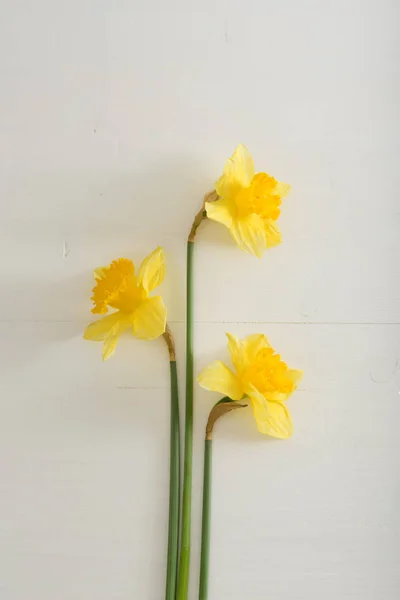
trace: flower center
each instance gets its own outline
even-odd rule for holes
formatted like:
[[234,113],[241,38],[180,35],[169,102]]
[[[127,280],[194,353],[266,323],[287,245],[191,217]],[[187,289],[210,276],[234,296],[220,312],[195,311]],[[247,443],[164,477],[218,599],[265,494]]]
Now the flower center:
[[255,360],[243,375],[243,379],[249,383],[255,386],[258,391],[264,395],[269,392],[291,393],[294,389],[294,383],[287,374],[288,369],[286,364],[280,358],[280,354],[275,354],[272,348],[263,348],[257,354]]
[[109,267],[99,270],[96,286],[93,289],[93,294],[92,299],[95,305],[91,312],[96,313],[104,314],[108,312],[108,307],[116,308],[125,313],[131,313],[145,297],[146,295],[143,289],[137,286],[133,263],[128,259],[117,259],[111,263]]
[[281,198],[274,193],[276,188],[277,182],[274,178],[265,173],[259,173],[254,176],[249,187],[243,188],[239,191],[236,197],[236,204],[239,216],[244,217],[253,213],[257,214],[264,219],[271,219],[275,220],[279,217],[280,211],[279,207],[281,203]]

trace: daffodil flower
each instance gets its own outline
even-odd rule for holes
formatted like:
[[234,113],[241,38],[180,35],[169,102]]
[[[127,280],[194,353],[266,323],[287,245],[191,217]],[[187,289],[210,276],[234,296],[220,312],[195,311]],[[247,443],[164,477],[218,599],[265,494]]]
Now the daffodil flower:
[[[226,226],[241,249],[259,257],[267,247],[281,243],[281,236],[276,224],[280,211],[281,199],[289,193],[290,186],[278,181],[266,173],[255,173],[252,157],[245,146],[239,145],[227,163],[223,174],[218,181],[213,191],[205,196],[202,206],[195,216],[189,233],[187,249],[186,322],[186,390],[185,446],[181,530],[180,559],[176,600],[188,600],[188,592],[191,537],[191,510],[193,427],[193,318],[194,290],[193,281],[195,240],[199,226],[207,218],[221,223]],[[271,400],[270,412],[284,413],[287,429],[291,429],[290,417],[286,416],[284,404]],[[260,392],[262,408],[257,409],[257,414],[266,412],[266,399]],[[269,428],[265,417],[263,429],[273,431],[272,424]],[[279,432],[279,427],[274,434],[285,438],[287,432]],[[251,402],[256,406],[256,387]],[[268,422],[274,422],[271,415]],[[205,600],[205,595],[200,598]]]
[[226,164],[223,174],[216,184],[215,190],[219,197],[216,201],[205,203],[205,208],[208,218],[223,224],[229,229],[233,237],[241,249],[259,257],[267,247],[275,246],[281,242],[281,235],[276,223],[280,213],[281,199],[289,193],[290,185],[280,182],[266,173],[255,173],[253,160],[248,150],[244,145],[240,144]]
[[112,261],[109,266],[99,268],[94,271],[95,285],[92,298],[94,305],[91,313],[98,314],[107,314],[109,307],[117,311],[91,324],[85,330],[84,339],[103,342],[103,360],[108,359],[114,353],[119,336],[125,331],[130,329],[133,335],[142,339],[151,340],[160,336],[165,332],[167,311],[161,296],[149,297],[150,292],[162,283],[165,273],[165,261],[163,249],[159,246],[143,261],[136,277],[134,264],[130,259],[122,258]]
[[142,263],[136,276],[134,265],[130,259],[120,258],[111,262],[109,266],[99,268],[94,271],[95,285],[92,298],[94,304],[92,314],[106,314],[110,308],[116,311],[86,327],[84,339],[103,342],[103,360],[107,359],[114,353],[119,336],[128,329],[138,338],[150,340],[163,336],[169,351],[171,386],[170,441],[170,481],[168,541],[165,600],[175,600],[176,578],[178,563],[180,487],[180,425],[177,371],[174,339],[166,321],[167,312],[161,296],[150,297],[149,294],[163,281],[165,273],[165,261],[163,249],[158,246]]
[[269,343],[265,335],[261,334],[250,335],[242,340],[228,333],[228,347],[232,361],[236,371],[235,373],[221,361],[215,361],[204,369],[198,376],[198,382],[205,389],[219,392],[233,400],[249,399],[259,431],[265,434],[282,439],[290,437],[293,431],[292,421],[285,402],[295,390],[303,375],[302,371],[289,368],[275,352]]

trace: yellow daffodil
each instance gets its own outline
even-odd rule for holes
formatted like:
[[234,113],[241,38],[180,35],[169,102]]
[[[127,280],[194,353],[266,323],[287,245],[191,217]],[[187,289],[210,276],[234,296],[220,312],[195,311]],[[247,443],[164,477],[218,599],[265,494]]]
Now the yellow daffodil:
[[199,384],[205,389],[218,392],[234,400],[240,400],[247,397],[251,403],[259,431],[278,438],[287,438],[291,436],[293,429],[291,418],[285,402],[295,390],[303,375],[302,371],[290,369],[275,352],[263,334],[250,335],[242,340],[228,333],[228,347],[232,361],[236,371],[235,373],[221,361],[215,361],[203,370],[198,377]]
[[109,306],[117,311],[89,325],[86,329],[84,335],[85,339],[95,341],[103,341],[103,360],[107,359],[114,353],[119,336],[126,330],[131,329],[133,335],[139,338],[149,340],[157,338],[164,333],[166,326],[166,309],[161,296],[149,297],[149,293],[162,282],[165,272],[165,261],[163,249],[159,246],[143,261],[136,277],[134,265],[130,259],[122,258],[112,261],[109,266],[99,268],[94,271],[95,285],[92,298],[94,305],[91,313],[98,314],[107,314]]
[[223,174],[216,184],[215,190],[220,198],[213,202],[205,202],[207,217],[221,223],[226,226],[241,249],[259,257],[267,247],[275,246],[281,242],[281,235],[276,223],[280,213],[281,199],[289,193],[290,185],[282,183],[265,173],[255,173],[253,160],[247,148],[240,144],[226,164]]

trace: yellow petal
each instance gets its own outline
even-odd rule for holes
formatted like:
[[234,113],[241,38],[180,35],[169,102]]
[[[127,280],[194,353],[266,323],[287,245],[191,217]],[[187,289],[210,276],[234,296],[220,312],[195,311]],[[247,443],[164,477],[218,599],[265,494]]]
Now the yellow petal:
[[235,196],[241,188],[249,186],[254,175],[254,165],[253,160],[247,148],[240,143],[235,150],[231,158],[227,161],[223,174],[216,184],[216,190],[219,196],[226,198]]
[[104,361],[111,357],[115,351],[118,339],[123,332],[129,328],[132,324],[131,318],[127,315],[122,315],[115,325],[104,339],[104,342],[102,352],[102,357]]
[[94,341],[103,341],[114,327],[118,321],[121,317],[121,312],[115,312],[90,324],[86,329],[84,333],[84,339]]
[[240,400],[243,396],[243,389],[238,379],[230,369],[221,361],[215,361],[205,368],[201,372],[198,376],[198,381],[201,387],[211,391],[215,391],[229,397],[233,400]]
[[161,284],[165,275],[165,258],[163,249],[161,247],[157,247],[151,254],[144,259],[140,267],[138,277],[138,284],[142,286],[144,290],[148,293]]
[[254,213],[242,218],[234,219],[231,229],[231,232],[240,249],[248,252],[260,258],[266,247],[266,239],[264,223],[260,216]]
[[242,368],[243,364],[244,356],[244,352],[241,340],[232,334],[226,333],[228,340],[228,348],[231,358],[232,362],[238,372]]
[[277,183],[274,190],[274,194],[282,198],[287,196],[291,190],[291,186],[288,184],[281,182],[277,182]]
[[277,438],[284,439],[289,438],[293,432],[293,426],[290,414],[285,405],[279,402],[268,401],[255,388],[246,390],[250,399],[253,409],[254,416],[256,420],[258,428],[260,432]]
[[234,201],[230,198],[224,198],[211,202],[205,202],[205,209],[207,213],[207,217],[224,225],[230,229],[232,225],[233,218],[236,214],[236,209]]
[[259,351],[264,348],[272,348],[267,338],[264,334],[251,334],[242,340],[244,355],[244,360],[248,366],[254,362]]
[[157,338],[165,332],[167,311],[161,296],[156,296],[145,300],[138,306],[133,315],[133,334],[138,338],[150,340]]
[[275,223],[272,219],[264,220],[266,243],[268,247],[272,247],[280,244],[282,240],[281,234],[278,228]]

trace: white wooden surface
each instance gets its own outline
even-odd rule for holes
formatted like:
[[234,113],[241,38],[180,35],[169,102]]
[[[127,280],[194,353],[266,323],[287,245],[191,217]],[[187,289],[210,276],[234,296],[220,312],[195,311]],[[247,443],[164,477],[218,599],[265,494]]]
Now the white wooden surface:
[[[289,363],[306,371],[300,391],[290,400],[296,431],[290,442],[271,442],[258,434],[250,414],[235,414],[219,425],[215,445],[215,479],[210,600],[396,600],[400,595],[399,438],[400,406],[398,141],[398,3],[392,0],[291,0],[210,1],[2,0],[0,4],[1,309],[0,490],[0,600],[163,600],[168,482],[168,365],[162,341],[147,344],[124,337],[113,359],[102,365],[99,345],[82,342],[81,333],[90,317],[91,268],[121,255],[138,261],[157,244],[165,245],[169,273],[163,289],[179,350],[179,367],[183,392],[185,238],[195,211],[238,141],[249,145],[258,166],[293,184],[293,192],[285,202],[280,223],[285,243],[258,260],[239,252],[224,229],[210,222],[200,232],[196,260],[196,369],[226,354],[224,333],[265,332]],[[206,415],[217,397],[196,388],[195,458],[191,600],[195,600],[198,578],[202,438]]]

